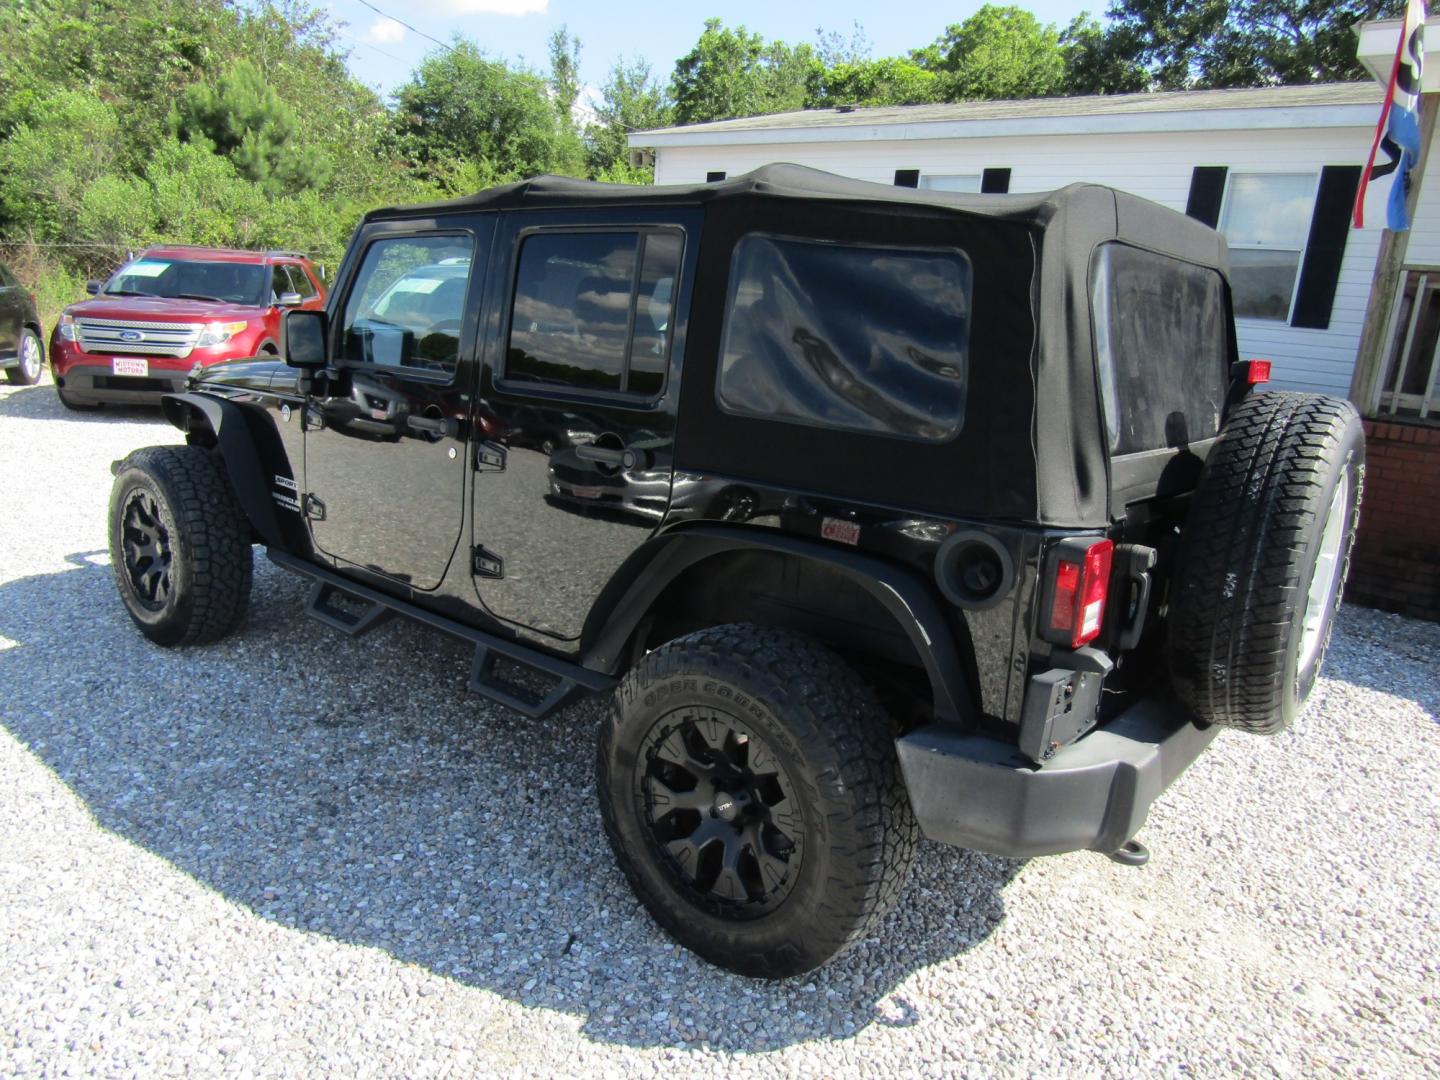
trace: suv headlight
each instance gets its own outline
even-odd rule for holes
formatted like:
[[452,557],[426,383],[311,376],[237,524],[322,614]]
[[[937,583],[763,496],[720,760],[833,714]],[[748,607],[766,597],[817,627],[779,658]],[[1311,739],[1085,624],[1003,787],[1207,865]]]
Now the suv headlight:
[[228,323],[210,323],[205,326],[196,342],[196,348],[202,348],[214,346],[226,343],[235,335],[245,330],[249,322],[242,320]]
[[59,337],[63,340],[71,342],[77,341],[78,337],[73,316],[68,313],[62,313],[59,320],[58,327],[58,331]]

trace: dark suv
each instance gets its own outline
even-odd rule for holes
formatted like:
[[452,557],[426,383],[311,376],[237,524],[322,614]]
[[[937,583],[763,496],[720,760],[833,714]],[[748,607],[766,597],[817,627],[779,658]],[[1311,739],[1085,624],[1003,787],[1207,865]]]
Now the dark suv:
[[7,267],[0,263],[0,367],[10,384],[33,385],[38,382],[43,371],[44,357],[39,320],[34,295],[26,290]]
[[353,637],[398,612],[474,644],[470,689],[536,718],[596,691],[611,696],[598,747],[597,809],[623,870],[661,926],[710,960],[744,973],[779,977],[813,968],[859,938],[899,892],[919,836],[1020,858],[1087,848],[1138,865],[1149,853],[1134,839],[1152,802],[1224,726],[1271,733],[1291,722],[1315,681],[1339,597],[1361,494],[1363,431],[1347,403],[1295,393],[1254,393],[1268,366],[1236,357],[1224,241],[1210,228],[1113,189],[1084,185],[1032,196],[969,196],[884,187],[777,165],[733,180],[693,187],[616,187],[545,177],[450,203],[371,212],[355,235],[328,310],[287,315],[285,360],[212,365],[163,403],[189,445],[143,449],[117,464],[110,525],[115,581],[134,622],[161,645],[213,642],[240,623],[251,584],[251,544],[312,582],[308,613]]
[[282,316],[287,309],[321,309],[326,303],[326,291],[317,268],[302,254],[280,251],[262,252],[178,245],[151,246],[115,271],[107,281],[88,284],[92,298],[66,307],[53,331],[50,344],[52,372],[60,402],[70,409],[92,409],[104,404],[158,404],[163,393],[182,389],[193,367],[260,355],[278,356]]

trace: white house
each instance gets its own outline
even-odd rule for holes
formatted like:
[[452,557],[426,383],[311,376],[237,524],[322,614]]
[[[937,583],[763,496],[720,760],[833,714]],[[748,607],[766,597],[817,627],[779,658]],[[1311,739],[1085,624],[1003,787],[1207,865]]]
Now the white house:
[[[804,111],[640,132],[630,136],[631,146],[654,150],[657,184],[701,182],[742,173],[768,162],[787,161],[870,181],[974,192],[1035,192],[1084,181],[1115,186],[1208,221],[1225,232],[1231,248],[1240,353],[1273,360],[1275,385],[1346,395],[1350,390],[1382,230],[1387,184],[1376,185],[1367,201],[1366,229],[1352,230],[1347,219],[1379,111],[1383,90],[1373,82],[1311,86]],[[1440,247],[1439,206],[1432,223]]]

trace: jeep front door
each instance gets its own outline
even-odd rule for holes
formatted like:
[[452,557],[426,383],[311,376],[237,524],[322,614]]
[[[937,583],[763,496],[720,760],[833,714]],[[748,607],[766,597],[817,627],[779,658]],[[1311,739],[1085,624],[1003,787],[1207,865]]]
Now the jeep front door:
[[559,648],[573,648],[593,601],[625,559],[651,536],[667,509],[671,491],[674,424],[688,287],[685,267],[693,264],[698,221],[687,213],[603,211],[587,215],[584,227],[551,225],[541,215],[514,215],[502,228],[497,244],[507,270],[492,287],[491,309],[501,313],[488,344],[477,415],[473,569],[480,599],[496,617],[530,629]]
[[305,510],[316,546],[336,559],[392,578],[421,591],[438,587],[453,556],[463,524],[466,432],[480,301],[493,217],[473,217],[372,225],[356,241],[348,279],[338,283],[332,310],[331,354],[337,377],[322,381],[323,390],[310,398],[305,409]]

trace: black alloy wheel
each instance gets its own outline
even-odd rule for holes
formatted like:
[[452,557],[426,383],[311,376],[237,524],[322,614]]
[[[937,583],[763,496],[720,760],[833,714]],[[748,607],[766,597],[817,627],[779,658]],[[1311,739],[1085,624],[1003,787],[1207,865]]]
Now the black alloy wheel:
[[804,820],[791,777],[764,741],[735,718],[713,709],[685,709],[661,717],[641,746],[645,770],[636,772],[637,788],[659,857],[669,865],[680,886],[695,902],[714,912],[743,918],[760,916],[778,907],[794,887],[804,856]]
[[785,629],[740,623],[697,630],[647,653],[617,686],[597,751],[597,786],[606,833],[631,887],[663,929],[708,961],[745,975],[780,979],[814,969],[864,938],[895,900],[905,880],[918,835],[894,749],[894,726],[871,687],[845,661],[817,640]]
[[171,592],[171,564],[173,551],[169,535],[162,522],[158,505],[153,495],[145,489],[133,490],[125,505],[122,516],[121,535],[124,569],[138,602],[153,611],[162,610]]

